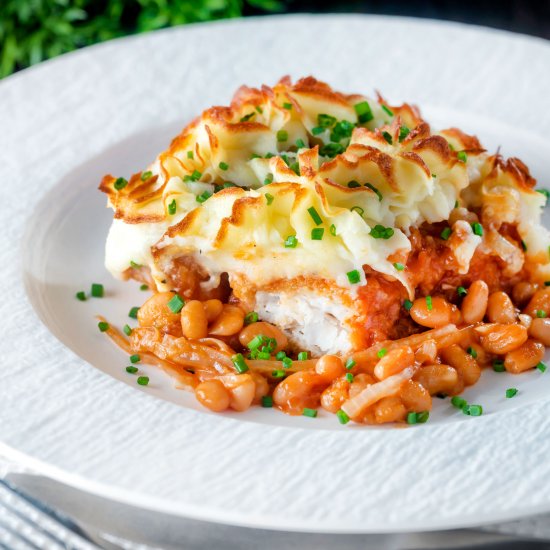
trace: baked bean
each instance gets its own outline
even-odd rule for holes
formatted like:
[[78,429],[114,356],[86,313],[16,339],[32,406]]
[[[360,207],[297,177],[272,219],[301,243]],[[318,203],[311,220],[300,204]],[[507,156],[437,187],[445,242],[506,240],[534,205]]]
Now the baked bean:
[[487,316],[490,322],[495,323],[502,323],[502,324],[515,322],[517,317],[515,308],[510,297],[505,292],[499,291],[491,294],[488,299],[487,312]]
[[419,364],[430,363],[435,362],[437,355],[438,350],[436,342],[433,340],[426,340],[417,350],[415,354],[415,362]]
[[320,395],[326,388],[328,384],[324,378],[313,371],[300,371],[290,375],[276,386],[273,395],[273,402],[284,411],[290,414],[301,414],[304,408],[316,408],[320,402]]
[[217,319],[222,312],[223,308],[223,304],[220,300],[216,299],[211,299],[204,302],[203,303],[204,308],[208,322],[211,323]]
[[229,407],[230,401],[230,394],[221,381],[217,379],[210,379],[199,383],[195,389],[195,396],[200,403],[207,408],[215,412],[220,412],[225,410]]
[[484,367],[492,364],[494,357],[493,355],[486,351],[483,347],[478,341],[470,342],[470,345],[465,348],[467,353],[473,357],[479,366]]
[[257,372],[249,372],[249,374],[253,380],[255,384],[255,393],[253,402],[257,403],[261,402],[261,398],[265,396],[269,393],[269,384],[264,376]]
[[424,327],[435,328],[447,325],[451,322],[452,310],[451,305],[442,297],[431,297],[419,298],[414,301],[410,311],[410,315],[415,322]]
[[315,371],[329,382],[346,373],[346,369],[341,358],[334,355],[324,355],[316,362]]
[[170,292],[160,292],[152,295],[138,310],[137,317],[139,325],[143,327],[154,327],[165,333],[169,333],[175,336],[181,336],[182,332],[180,318],[180,314],[172,312],[167,303],[174,298],[174,293]]
[[400,372],[415,363],[415,354],[409,346],[404,346],[402,347],[391,350],[379,360],[374,369],[374,375],[380,380],[384,379]]
[[230,407],[235,410],[241,412],[246,410],[251,406],[256,394],[256,385],[251,375],[247,374],[241,374],[234,377],[236,381],[231,383],[229,388],[230,398]]
[[541,342],[546,346],[550,346],[550,318],[534,318],[529,327],[529,335],[533,338]]
[[506,354],[504,362],[504,365],[507,371],[516,374],[535,367],[543,359],[545,352],[545,345],[530,339],[516,349]]
[[419,383],[413,380],[408,380],[402,384],[399,396],[407,411],[412,412],[428,411],[431,410],[432,400],[428,391]]
[[537,286],[528,282],[522,281],[513,286],[512,292],[512,296],[514,303],[521,307],[527,303],[533,296],[537,290]]
[[469,386],[475,384],[478,380],[481,374],[481,369],[475,358],[464,350],[459,346],[455,344],[440,351],[440,355],[443,361],[452,367],[457,371],[459,376],[463,381],[465,385]]
[[239,335],[239,341],[243,347],[247,347],[248,344],[255,336],[262,335],[269,338],[274,338],[277,343],[273,353],[286,349],[288,345],[288,340],[285,334],[277,327],[267,322],[255,322],[257,323],[252,323],[243,328]]
[[209,334],[216,336],[230,336],[239,332],[242,328],[244,324],[244,312],[239,307],[227,304],[224,304],[222,312],[209,329]]
[[340,409],[342,405],[349,397],[349,392],[350,384],[345,377],[342,377],[337,379],[327,388],[321,393],[321,406],[326,410],[335,414]]
[[420,368],[413,378],[424,387],[432,395],[440,393],[448,393],[454,388],[458,381],[458,374],[456,370],[450,366],[441,364],[435,364],[431,365],[427,365]]
[[196,339],[205,338],[208,334],[208,322],[203,303],[197,300],[191,300],[185,304],[181,311],[181,326],[183,335],[189,339]]
[[530,300],[523,312],[524,313],[529,315],[533,318],[537,317],[537,312],[543,312],[546,316],[550,315],[550,288],[544,288],[536,291]]
[[407,413],[407,410],[399,398],[395,396],[389,396],[382,399],[372,406],[376,423],[380,424],[400,421],[404,420]]
[[483,280],[477,280],[472,283],[468,289],[468,293],[463,300],[461,310],[464,323],[469,324],[476,323],[482,321],[487,309],[488,301],[488,295],[489,291],[488,286]]
[[489,353],[500,354],[505,354],[516,349],[524,343],[527,339],[527,329],[521,325],[517,324],[491,324],[475,328],[480,336],[481,344]]

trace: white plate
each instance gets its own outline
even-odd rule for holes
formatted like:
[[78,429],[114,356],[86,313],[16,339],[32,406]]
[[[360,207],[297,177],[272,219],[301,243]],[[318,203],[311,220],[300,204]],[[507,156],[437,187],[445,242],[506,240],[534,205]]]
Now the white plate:
[[[297,16],[243,20],[182,28],[111,42],[51,61],[0,83],[0,120],[4,121],[0,142],[4,163],[0,214],[6,239],[0,263],[4,293],[0,303],[2,367],[0,441],[21,452],[48,475],[100,495],[154,509],[207,520],[278,529],[344,532],[396,532],[481,524],[550,510],[548,447],[541,438],[550,429],[550,376],[535,372],[517,377],[486,372],[481,383],[467,392],[468,400],[484,404],[485,416],[471,419],[439,401],[428,425],[405,429],[381,429],[339,425],[333,416],[291,418],[259,407],[244,414],[209,415],[188,394],[174,389],[171,380],[158,370],[142,367],[152,381],[143,389],[124,370],[128,359],[99,335],[94,315],[101,313],[119,325],[127,322],[126,312],[145,298],[135,284],[114,282],[103,268],[103,244],[111,216],[95,186],[104,172],[125,175],[142,168],[194,114],[211,104],[224,104],[240,84],[274,83],[282,74],[318,76],[344,91],[382,91],[391,101],[417,102],[435,126],[455,125],[477,134],[487,146],[522,158],[542,182],[548,175],[549,146],[542,137],[550,121],[546,106],[550,49],[544,41],[489,30],[402,18]],[[93,282],[103,282],[107,297],[80,303],[73,295]],[[517,397],[506,401],[503,390],[511,386],[521,389]]]

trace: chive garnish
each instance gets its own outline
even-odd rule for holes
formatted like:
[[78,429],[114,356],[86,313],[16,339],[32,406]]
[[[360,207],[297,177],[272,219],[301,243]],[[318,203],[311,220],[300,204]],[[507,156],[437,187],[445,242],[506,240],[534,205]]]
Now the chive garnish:
[[400,143],[409,135],[410,131],[410,129],[409,128],[405,126],[401,126],[399,132],[399,138],[398,138]]
[[465,151],[460,151],[458,152],[457,153],[457,157],[460,162],[466,163],[467,161],[467,153],[466,155]]
[[299,149],[304,148],[306,147],[305,143],[300,137],[295,143],[297,148]]
[[254,112],[244,115],[240,120],[240,122],[246,122],[256,114]]
[[323,238],[324,232],[324,228],[313,228],[311,231],[311,239],[314,240],[322,240]]
[[381,107],[389,116],[394,116],[394,114],[392,110],[387,107],[387,106],[382,104]]
[[176,213],[177,205],[176,201],[177,200],[173,199],[168,206],[168,212],[170,215],[174,215]]
[[361,184],[358,182],[354,180],[350,181],[349,181],[347,185],[348,188],[357,188],[361,187]]
[[504,360],[500,359],[497,359],[493,361],[492,366],[494,371],[497,372],[504,372],[505,370]]
[[110,328],[108,323],[106,322],[99,322],[98,325],[100,332],[106,332]]
[[369,104],[367,101],[363,101],[354,105],[354,109],[357,115],[358,115],[358,119],[360,123],[366,123],[370,121],[374,118]]
[[263,114],[263,110],[262,107],[258,106],[255,106],[255,110],[260,114]]
[[375,186],[370,183],[365,183],[365,187],[366,187],[372,190],[378,197],[379,202],[381,202],[383,198],[382,194]]
[[328,128],[332,127],[336,122],[336,118],[330,115],[324,114],[319,114],[317,118],[318,125],[319,127]]
[[143,284],[139,286],[141,291],[145,291],[149,290],[149,286],[147,284]]
[[382,137],[385,139],[388,144],[393,144],[393,139],[390,133],[386,131],[383,131],[382,133]]
[[510,388],[508,389],[507,389],[505,394],[506,396],[506,398],[511,398],[518,394],[518,389],[514,388]]
[[196,197],[196,201],[202,204],[203,203],[209,199],[212,195],[212,193],[208,191],[204,191],[204,192],[197,196]]
[[125,370],[126,370],[127,373],[133,374],[137,373],[139,369],[137,367],[133,366],[127,366]]
[[269,193],[266,193],[265,196],[267,204],[267,205],[271,205],[275,197]]
[[288,132],[285,130],[279,130],[276,135],[278,143],[279,142],[284,142],[288,140]]
[[430,311],[433,309],[432,301],[432,297],[427,295],[425,299],[426,301],[427,310]]
[[449,227],[445,227],[447,228],[443,229],[440,235],[440,237],[444,240],[448,240],[452,232],[452,229]]
[[285,358],[282,358],[283,368],[286,369],[290,368],[291,367],[293,362],[291,358],[287,357],[283,357]]
[[545,311],[543,310],[536,310],[536,317],[539,318],[545,318],[547,315]]
[[273,407],[273,400],[272,396],[269,396],[265,395],[267,396],[262,396],[261,401],[261,406],[265,408],[269,408]]
[[330,225],[329,231],[332,236],[336,236],[336,226],[333,224]]
[[345,424],[347,424],[350,420],[349,416],[341,409],[336,412],[336,415],[340,423],[344,425]]
[[543,362],[539,362],[536,366],[536,367],[539,371],[544,373],[546,371],[547,367],[547,365]]
[[345,377],[346,379],[349,383],[353,383],[354,379],[354,375],[351,373],[346,373]]
[[130,362],[133,364],[140,362],[141,359],[139,354],[134,354],[129,357]]
[[311,206],[311,207],[307,209],[308,212],[315,223],[317,225],[321,225],[322,223],[322,219],[319,215],[315,207]]
[[194,170],[191,175],[185,175],[183,179],[184,182],[193,182],[197,181],[202,177],[202,173],[197,170]]
[[241,353],[237,353],[231,357],[234,366],[238,373],[241,374],[247,372],[249,369],[242,354]]
[[244,324],[247,325],[252,324],[258,321],[259,320],[259,316],[257,312],[253,311],[246,314],[244,320]]
[[465,297],[468,293],[468,292],[463,286],[459,286],[458,288],[457,286],[457,293],[459,297]]
[[80,291],[76,293],[75,297],[80,301],[86,301],[87,298],[85,293],[84,291]]
[[128,336],[130,336],[132,332],[132,328],[127,324],[123,326],[123,332]]
[[467,405],[467,401],[461,397],[459,396],[453,396],[451,399],[451,404],[455,407],[459,409],[463,409]]
[[187,158],[190,159],[194,159],[194,155],[193,151],[187,151]]
[[273,378],[284,378],[286,374],[285,370],[282,369],[273,370],[271,374]]
[[403,303],[403,307],[404,307],[406,311],[410,311],[413,305],[413,302],[408,299],[405,299]]
[[467,353],[475,359],[478,355],[476,349],[471,346],[470,345],[467,349]]
[[377,224],[371,229],[370,234],[373,238],[378,239],[384,239],[386,240],[391,238],[394,234],[394,229],[390,227],[384,227],[383,225]]
[[313,418],[317,417],[317,410],[308,408],[304,408],[303,411],[303,416],[305,416]]
[[296,235],[291,235],[286,238],[286,239],[284,244],[285,248],[296,248],[298,243],[298,239],[297,239]]
[[472,224],[473,233],[479,236],[483,236],[483,228],[481,224],[477,222]]
[[273,180],[274,177],[272,173],[268,173],[265,178],[263,184],[266,185],[270,184],[274,181]]
[[351,284],[355,284],[359,282],[361,278],[358,270],[353,270],[349,272],[348,271],[347,276],[348,280]]
[[128,182],[125,178],[121,177],[120,177],[115,180],[114,185],[113,185],[115,190],[117,190],[117,191],[122,189],[128,185]]
[[170,300],[167,305],[170,310],[175,314],[179,313],[185,304],[184,300],[177,294],[175,294]]
[[346,360],[345,367],[347,370],[351,370],[356,364],[356,361],[351,357],[350,357]]
[[229,166],[228,164],[224,162],[220,162],[218,166],[219,166],[220,169],[224,171],[228,170]]
[[315,136],[320,134],[324,132],[325,130],[325,128],[318,126],[312,128],[311,133]]
[[149,377],[145,376],[141,376],[137,378],[137,382],[139,385],[146,386],[149,384]]
[[354,211],[358,213],[360,217],[363,217],[364,213],[364,209],[359,206],[354,206],[350,209],[352,212]]
[[284,103],[283,104],[283,108],[288,109],[286,110],[291,110],[292,108],[292,104],[287,102],[286,102]]
[[405,267],[402,263],[396,262],[393,265],[397,271],[402,271],[406,268]]
[[137,307],[132,307],[129,312],[128,315],[130,318],[137,319],[138,313],[140,308],[136,306]]
[[102,284],[94,283],[91,286],[91,295],[92,297],[101,298],[104,296],[104,288]]
[[381,348],[377,353],[377,357],[380,359],[384,357],[387,353],[389,351],[385,348]]
[[298,353],[297,358],[300,361],[304,361],[308,359],[308,352],[306,351],[302,351]]
[[[152,172],[150,171],[145,171],[144,173],[143,171],[140,177],[140,178],[142,181],[146,181],[152,177]],[[188,158],[189,156],[189,151],[188,153]],[[191,153],[192,155],[192,152]]]

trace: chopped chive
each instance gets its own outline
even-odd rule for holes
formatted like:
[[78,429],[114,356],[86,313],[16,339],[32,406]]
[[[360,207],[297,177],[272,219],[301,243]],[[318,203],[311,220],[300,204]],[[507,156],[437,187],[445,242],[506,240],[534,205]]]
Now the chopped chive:
[[228,170],[229,166],[228,164],[224,162],[220,162],[218,166],[219,166],[220,169],[224,171]]
[[274,181],[273,180],[274,177],[272,173],[268,173],[265,178],[263,184],[266,185],[270,184]]
[[331,127],[336,123],[337,119],[334,117],[330,115],[324,114],[318,114],[317,120],[319,128],[320,127],[327,128]]
[[184,182],[189,182],[189,181],[193,182],[197,181],[202,177],[202,173],[197,170],[194,170],[191,175],[185,175],[183,179]]
[[358,115],[358,119],[360,123],[366,123],[374,119],[371,108],[367,100],[354,105],[354,109],[357,115]]
[[85,293],[84,291],[80,291],[76,293],[75,297],[80,301],[86,301],[87,298]]
[[177,200],[173,199],[168,206],[168,212],[170,215],[174,215],[176,213],[177,205],[176,201]]
[[179,313],[185,304],[185,302],[178,294],[174,294],[174,295],[167,304],[168,308],[175,314]]
[[292,110],[292,104],[287,102],[286,102],[284,103],[283,104],[283,108],[288,110]]
[[410,311],[413,305],[413,302],[408,299],[405,299],[403,303],[403,307],[404,307],[406,311]]
[[140,355],[136,354],[134,354],[129,357],[130,362],[134,364],[140,362],[141,358],[140,359]]
[[317,417],[317,410],[308,408],[304,408],[303,411],[302,415],[305,416],[313,418]]
[[345,367],[347,370],[351,370],[356,364],[356,361],[351,357],[350,357],[346,360]]
[[461,151],[457,152],[457,157],[460,162],[466,163],[467,161],[467,155],[465,151]]
[[383,196],[381,192],[373,185],[370,183],[365,183],[365,187],[366,187],[372,190],[378,197],[379,202],[381,202],[383,198]]
[[426,299],[426,302],[427,310],[430,311],[433,309],[432,298],[431,296],[426,296],[425,301]]
[[235,368],[239,374],[242,374],[248,371],[249,369],[242,354],[241,353],[237,353],[231,357],[233,364]]
[[350,420],[349,416],[341,409],[336,412],[336,415],[340,423],[344,425],[348,423]]
[[324,132],[325,130],[325,128],[318,126],[312,128],[311,133],[316,136]]
[[470,345],[467,349],[467,353],[475,359],[478,355],[476,349],[471,346]]
[[128,336],[130,336],[132,332],[132,328],[127,324],[123,326],[123,332]]
[[255,336],[248,342],[247,347],[252,351],[257,349],[265,343],[266,339],[267,338],[263,335],[259,334]]
[[149,384],[149,377],[145,376],[141,376],[137,378],[137,382],[139,385],[146,386]]
[[240,122],[246,122],[255,115],[254,111],[243,116],[240,120]]
[[331,132],[330,136],[330,140],[334,142],[338,142],[342,139],[351,137],[355,124],[351,122],[346,120],[342,120],[336,124]]
[[289,168],[294,171],[297,175],[300,175],[300,167],[298,162],[294,162],[289,165]]
[[94,283],[91,286],[91,296],[93,297],[100,298],[104,296],[104,288],[102,284]]
[[346,373],[345,377],[346,379],[349,383],[353,383],[354,379],[354,375],[351,373]]
[[351,180],[353,181],[349,181],[347,185],[348,188],[360,188],[361,186],[361,184],[355,180]]
[[196,197],[196,201],[202,204],[203,203],[209,199],[212,195],[212,193],[208,191],[204,191],[204,192],[197,196]]
[[304,148],[306,147],[305,143],[300,137],[295,143],[297,148],[299,149]]
[[354,284],[359,283],[361,278],[358,270],[353,270],[349,272],[348,271],[347,276],[349,283]]
[[394,116],[394,114],[392,110],[387,107],[387,106],[382,104],[381,107],[389,116]]
[[460,208],[459,207],[459,202],[460,201],[456,200],[454,205],[454,209]]
[[394,234],[394,229],[390,227],[384,227],[383,225],[377,224],[371,229],[370,234],[373,238],[377,239],[381,238],[386,240],[391,238]]
[[321,225],[322,223],[322,219],[319,215],[315,207],[311,206],[311,207],[307,209],[308,212],[315,223],[317,225]]
[[189,150],[191,151],[187,151],[187,158],[190,159],[194,159],[194,155],[193,151]]
[[546,189],[536,189],[537,192],[545,196],[545,207],[547,203],[550,196],[550,191],[549,191]]
[[276,157],[276,155],[270,152],[268,152],[265,156],[264,158],[267,159],[273,158],[275,155]]
[[527,245],[524,240],[521,240],[521,243],[522,249],[525,253],[526,252],[528,248],[527,249]]
[[387,353],[389,351],[385,348],[381,348],[377,353],[377,357],[380,359],[384,357]]
[[459,286],[458,288],[457,286],[457,293],[459,297],[465,297],[468,293],[468,292],[463,286]]
[[285,130],[279,130],[276,135],[278,143],[279,142],[284,142],[288,140],[288,132]]
[[263,110],[262,107],[258,106],[255,106],[255,110],[260,114],[263,114]]
[[286,352],[282,351],[279,351],[275,356],[276,360],[282,361],[286,357]]
[[513,398],[518,393],[518,389],[514,388],[510,388],[508,389],[507,389],[505,394],[506,396],[506,398]]
[[128,315],[130,318],[137,319],[138,313],[140,308],[136,306],[137,307],[132,307],[129,312]]
[[137,373],[139,369],[137,367],[133,366],[127,366],[125,370],[126,370],[127,373],[133,374]]
[[282,369],[273,370],[271,374],[273,378],[284,378],[286,374],[285,370]]
[[546,371],[547,367],[547,365],[543,362],[539,362],[536,366],[536,367],[539,371],[544,373]]
[[409,128],[405,126],[401,126],[399,132],[399,141],[400,143],[409,135],[410,131],[410,129]]
[[308,359],[308,352],[306,351],[302,351],[298,353],[297,358],[300,361],[304,361]]
[[272,357],[271,356],[269,352],[258,351],[260,352],[257,352],[257,359],[262,360],[268,360]]
[[322,240],[323,238],[324,232],[324,228],[313,228],[311,231],[311,239],[314,240]]
[[544,286],[548,286],[546,287],[550,286],[550,281],[545,281],[544,284]]
[[483,413],[483,409],[481,405],[473,404],[472,405],[468,405],[462,409],[464,414],[466,414],[470,416],[481,416]]
[[115,190],[120,190],[124,188],[128,185],[128,181],[124,178],[122,177],[120,177],[116,179],[113,186],[114,186]]
[[425,423],[428,421],[429,417],[429,411],[423,411],[417,413],[417,423]]
[[417,424],[418,420],[418,417],[416,412],[409,412],[407,415],[406,420],[407,424],[412,425]]
[[267,204],[267,205],[271,205],[275,197],[269,193],[266,193],[265,196]]
[[291,358],[287,357],[284,357],[282,360],[284,370],[285,369],[287,369],[291,367],[293,362]]
[[130,261],[130,265],[133,269],[134,268],[138,269],[142,267],[142,265],[138,263],[133,260]]
[[440,235],[440,237],[444,240],[448,240],[452,232],[452,229],[449,227],[445,227],[447,228],[443,229]]
[[149,290],[149,286],[147,284],[143,284],[139,286],[141,291],[145,291]]
[[248,313],[247,313],[244,318],[244,324],[247,325],[255,323],[259,320],[259,316],[257,312],[253,311]]
[[492,367],[495,372],[503,372],[505,371],[504,360],[500,359],[493,360]]
[[543,310],[536,310],[536,317],[539,318],[545,318],[547,315],[545,311]]
[[467,401],[461,397],[459,396],[453,396],[451,399],[451,404],[455,407],[459,409],[463,409],[467,405]]
[[231,182],[227,181],[225,182],[224,182],[222,187],[224,188],[237,187],[237,185]]
[[361,218],[364,214],[364,209],[359,206],[354,206],[350,209],[352,212],[354,211],[358,213]]
[[[140,179],[143,181],[146,181],[151,178],[153,174],[152,173],[151,171],[146,171],[141,173]],[[189,157],[189,152],[188,155]]]
[[267,396],[262,396],[261,401],[261,406],[265,408],[269,408],[273,407],[273,400],[272,396],[269,396],[265,395]]
[[385,139],[388,144],[393,144],[393,139],[390,133],[386,131],[383,131],[382,133],[382,137]]
[[472,223],[472,228],[475,235],[482,236],[483,236],[483,228],[481,224],[477,222],[473,224]]
[[286,238],[286,239],[284,244],[285,248],[296,248],[298,243],[298,239],[297,239],[296,235],[291,235]]
[[326,156],[332,158],[335,156],[344,152],[346,148],[342,144],[338,143],[329,143],[324,145],[320,148],[319,153],[322,156]]
[[104,332],[108,331],[110,327],[108,323],[106,322],[99,322],[98,325],[100,332]]
[[402,271],[406,268],[405,267],[402,263],[396,262],[393,265],[397,271]]

